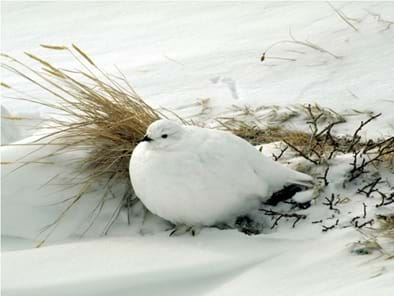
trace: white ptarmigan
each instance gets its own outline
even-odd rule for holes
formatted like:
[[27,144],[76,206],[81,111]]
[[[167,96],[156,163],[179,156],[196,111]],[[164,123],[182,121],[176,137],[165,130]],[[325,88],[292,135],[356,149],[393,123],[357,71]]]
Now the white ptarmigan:
[[283,189],[285,185],[294,184],[310,186],[311,176],[293,170],[273,160],[263,156],[258,150],[246,141],[232,133],[204,128],[181,125],[173,121],[161,119],[152,123],[148,128],[144,139],[137,145],[132,154],[130,162],[130,174],[132,185],[136,194],[147,208],[155,214],[177,225],[200,226],[208,226],[225,222],[258,208],[259,204],[269,199],[273,193]]

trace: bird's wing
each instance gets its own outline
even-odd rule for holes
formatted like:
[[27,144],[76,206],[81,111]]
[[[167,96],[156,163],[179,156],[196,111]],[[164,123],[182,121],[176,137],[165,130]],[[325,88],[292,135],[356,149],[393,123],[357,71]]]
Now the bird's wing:
[[[270,158],[264,156],[254,147],[245,140],[230,133],[213,130],[200,129],[201,134],[200,139],[200,146],[198,150],[201,158],[205,161],[214,161],[222,166],[226,170],[236,176],[243,176],[242,181],[251,185],[247,178],[252,175],[251,172],[258,177],[259,182],[269,189],[272,193],[283,188],[286,184],[298,184],[308,186],[312,183],[313,178],[305,174],[293,170],[277,162]],[[243,174],[243,169],[246,172]]]
[[243,190],[242,194],[249,195],[265,195],[267,191],[267,185],[264,179],[262,179],[258,172],[251,163],[251,153],[259,153],[255,148],[243,140],[230,133],[213,130],[201,129],[197,128],[193,130],[193,136],[187,137],[195,142],[189,147],[195,147],[194,152],[197,156],[199,160],[207,170],[217,170],[216,172],[210,171],[208,176],[216,176],[217,182],[221,182],[234,190]]

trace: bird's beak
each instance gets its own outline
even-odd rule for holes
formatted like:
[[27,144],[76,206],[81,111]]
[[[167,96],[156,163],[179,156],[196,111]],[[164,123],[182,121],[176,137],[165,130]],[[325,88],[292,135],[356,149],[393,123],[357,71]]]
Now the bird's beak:
[[141,139],[138,143],[146,141],[147,142],[153,141],[151,140],[153,139],[149,138],[146,134],[143,139]]

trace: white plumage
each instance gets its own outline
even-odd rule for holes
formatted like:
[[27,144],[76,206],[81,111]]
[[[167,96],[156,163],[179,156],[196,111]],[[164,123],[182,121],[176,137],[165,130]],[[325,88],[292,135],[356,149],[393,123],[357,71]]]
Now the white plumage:
[[150,211],[163,218],[177,224],[184,224],[192,226],[212,225],[225,222],[245,214],[258,207],[260,203],[269,199],[273,193],[290,184],[310,185],[312,177],[292,170],[271,159],[265,157],[256,149],[246,141],[228,132],[190,126],[184,126],[169,120],[157,120],[148,127],[144,140],[134,149],[130,162],[130,171],[131,181],[136,194]]

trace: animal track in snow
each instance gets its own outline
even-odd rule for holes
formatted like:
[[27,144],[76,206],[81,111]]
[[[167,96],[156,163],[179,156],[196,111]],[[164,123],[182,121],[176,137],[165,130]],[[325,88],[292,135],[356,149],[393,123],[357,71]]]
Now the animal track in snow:
[[236,83],[232,78],[226,77],[218,76],[210,79],[210,81],[214,84],[225,84],[228,88],[230,92],[233,99],[238,100],[239,100],[239,95]]

